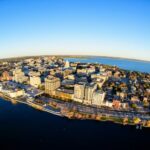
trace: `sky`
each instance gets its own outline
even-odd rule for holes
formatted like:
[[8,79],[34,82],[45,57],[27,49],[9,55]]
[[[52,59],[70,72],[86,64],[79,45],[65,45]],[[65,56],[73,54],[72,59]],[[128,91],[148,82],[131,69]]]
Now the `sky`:
[[0,0],[0,58],[35,55],[91,55],[121,57],[133,58],[146,60],[150,60],[150,0]]

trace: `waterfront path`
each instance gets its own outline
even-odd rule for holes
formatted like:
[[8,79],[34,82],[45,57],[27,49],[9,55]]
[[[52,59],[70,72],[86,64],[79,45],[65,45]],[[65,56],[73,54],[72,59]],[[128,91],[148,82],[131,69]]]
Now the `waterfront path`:
[[77,112],[80,112],[84,114],[89,114],[93,115],[92,114],[108,116],[119,118],[123,118],[128,117],[130,119],[132,119],[136,117],[140,118],[142,120],[150,120],[150,115],[148,113],[142,112],[132,111],[120,110],[116,110],[108,108],[103,108],[105,107],[98,108],[84,105],[79,103],[73,102],[66,102],[59,100],[51,98],[43,97],[40,98],[42,101],[43,99],[50,102],[56,102],[58,105],[59,106],[63,108],[67,108],[71,110],[73,110],[75,108]]

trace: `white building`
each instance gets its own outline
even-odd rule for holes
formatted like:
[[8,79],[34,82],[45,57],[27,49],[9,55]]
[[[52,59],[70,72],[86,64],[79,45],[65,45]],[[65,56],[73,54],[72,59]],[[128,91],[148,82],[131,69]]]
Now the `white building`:
[[38,88],[41,84],[41,78],[36,76],[31,76],[30,79],[30,85],[35,87]]
[[91,77],[93,79],[100,79],[104,80],[104,83],[108,78],[108,76],[107,75],[97,74],[92,74]]
[[95,67],[90,67],[92,68],[87,68],[86,71],[87,74],[90,74],[95,73]]
[[1,83],[0,85],[0,91],[4,90],[3,89],[3,87]]
[[104,105],[104,106],[111,107],[113,106],[113,103],[109,101],[106,101]]
[[70,80],[75,80],[75,75],[71,74],[66,77]]
[[93,92],[97,89],[97,85],[94,83],[86,85],[85,90],[85,95],[84,104],[90,104],[91,105],[92,104]]
[[85,90],[85,84],[75,84],[74,89],[74,101],[81,102],[82,103],[84,98]]
[[87,72],[88,71],[84,68],[82,69],[77,69],[77,74],[86,74]]
[[8,95],[12,98],[14,98],[22,96],[25,94],[24,90],[18,90],[16,91],[12,91],[8,92]]
[[15,69],[13,72],[13,80],[16,82],[22,83],[28,81],[28,77],[26,75],[25,77],[24,71],[23,73],[21,69]]
[[95,91],[93,94],[92,105],[99,106],[101,106],[103,104],[106,93],[102,91]]

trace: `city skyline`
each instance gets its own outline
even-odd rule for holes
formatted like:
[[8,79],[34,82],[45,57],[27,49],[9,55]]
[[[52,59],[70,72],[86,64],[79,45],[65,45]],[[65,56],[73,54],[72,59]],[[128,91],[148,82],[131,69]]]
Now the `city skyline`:
[[43,0],[31,0],[33,1],[25,0],[20,1],[16,0],[11,1],[5,0],[0,0],[0,18],[1,22],[0,27],[0,48],[1,54],[0,58],[15,57],[21,56],[40,55],[93,55],[131,58],[145,60],[150,60],[150,28],[149,30],[150,22],[149,18],[150,16],[150,2],[147,0],[125,0],[127,1],[111,0],[102,1],[94,0],[81,0],[83,1],[75,0],[71,1],[67,0],[59,1],[61,0]]

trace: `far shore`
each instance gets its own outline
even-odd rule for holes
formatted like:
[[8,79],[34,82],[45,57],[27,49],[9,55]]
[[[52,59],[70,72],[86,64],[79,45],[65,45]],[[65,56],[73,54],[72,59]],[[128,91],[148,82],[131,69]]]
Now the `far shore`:
[[94,55],[37,55],[33,56],[22,56],[14,57],[6,58],[2,58],[1,57],[0,62],[5,61],[14,61],[20,59],[18,60],[22,59],[35,58],[44,57],[48,56],[47,57],[57,56],[55,57],[70,58],[76,58],[83,59],[87,59],[95,57],[105,58],[116,59],[121,59],[134,61],[145,62],[150,63],[150,60],[146,60],[131,58],[120,57],[108,56],[104,56],[96,55],[98,56]]
[[73,58],[86,59],[97,57],[101,58],[105,58],[116,59],[120,59],[133,61],[146,62],[150,63],[150,61],[148,60],[143,60],[131,58],[120,57],[106,56],[63,56],[66,58]]

